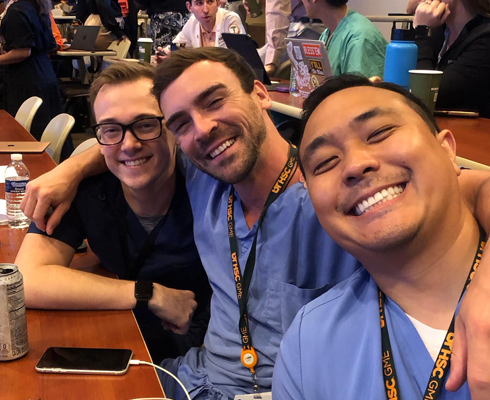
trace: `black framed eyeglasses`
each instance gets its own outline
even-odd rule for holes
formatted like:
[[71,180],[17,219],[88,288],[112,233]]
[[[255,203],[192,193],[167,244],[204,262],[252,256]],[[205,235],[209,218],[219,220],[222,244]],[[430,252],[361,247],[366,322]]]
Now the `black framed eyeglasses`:
[[134,137],[140,141],[147,141],[159,138],[162,134],[162,122],[165,117],[146,117],[144,118],[138,119],[126,125],[121,123],[111,122],[93,125],[92,128],[96,135],[98,142],[102,145],[115,145],[122,142],[128,129],[130,130]]

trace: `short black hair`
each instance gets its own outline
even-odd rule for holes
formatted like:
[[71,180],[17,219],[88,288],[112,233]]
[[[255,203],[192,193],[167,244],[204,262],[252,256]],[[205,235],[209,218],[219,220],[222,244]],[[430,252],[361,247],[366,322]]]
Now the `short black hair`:
[[172,83],[188,68],[197,63],[203,61],[208,61],[220,63],[230,69],[237,77],[243,90],[247,93],[251,93],[254,88],[254,82],[257,78],[253,70],[245,60],[245,59],[233,50],[216,47],[202,47],[200,48],[194,48],[182,49],[174,51],[158,66],[154,82],[154,86],[152,92],[159,100],[162,93]]
[[329,78],[319,87],[313,91],[303,104],[302,119],[303,130],[308,120],[317,107],[328,97],[335,93],[349,88],[367,86],[387,90],[400,94],[404,99],[408,106],[412,108],[424,121],[435,136],[440,130],[440,129],[433,115],[424,103],[417,97],[402,87],[392,83],[386,82],[380,82],[374,83],[364,76],[347,74]]
[[342,7],[344,5],[349,1],[347,0],[325,0],[327,4],[331,6],[331,7],[338,8]]

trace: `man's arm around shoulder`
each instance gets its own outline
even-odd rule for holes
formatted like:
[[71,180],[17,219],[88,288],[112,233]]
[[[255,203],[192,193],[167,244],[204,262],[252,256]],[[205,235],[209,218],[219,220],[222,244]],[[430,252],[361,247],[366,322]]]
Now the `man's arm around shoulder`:
[[[26,194],[21,204],[21,208],[26,216],[32,220],[40,230],[45,231],[51,235],[60,222],[62,217],[68,210],[76,194],[78,186],[83,179],[107,171],[104,159],[100,152],[100,145],[96,144],[80,154],[66,160],[51,171],[28,183]],[[48,215],[51,209],[53,214]]]

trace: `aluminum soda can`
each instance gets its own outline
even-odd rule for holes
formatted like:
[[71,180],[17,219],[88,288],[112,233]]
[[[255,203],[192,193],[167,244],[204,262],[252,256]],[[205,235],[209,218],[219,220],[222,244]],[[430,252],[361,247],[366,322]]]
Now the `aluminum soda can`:
[[15,264],[0,263],[0,361],[6,361],[16,359],[25,355],[28,351],[28,342],[26,312],[24,292],[22,275]]

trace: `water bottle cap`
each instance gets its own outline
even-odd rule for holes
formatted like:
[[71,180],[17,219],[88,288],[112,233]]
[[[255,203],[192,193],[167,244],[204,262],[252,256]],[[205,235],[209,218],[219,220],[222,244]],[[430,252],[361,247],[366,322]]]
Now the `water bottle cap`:
[[411,22],[410,23],[408,29],[398,28],[396,26],[397,21],[394,21],[391,33],[391,40],[400,41],[415,41],[415,31]]
[[13,153],[15,154],[11,154],[11,160],[14,161],[22,161],[22,154]]

